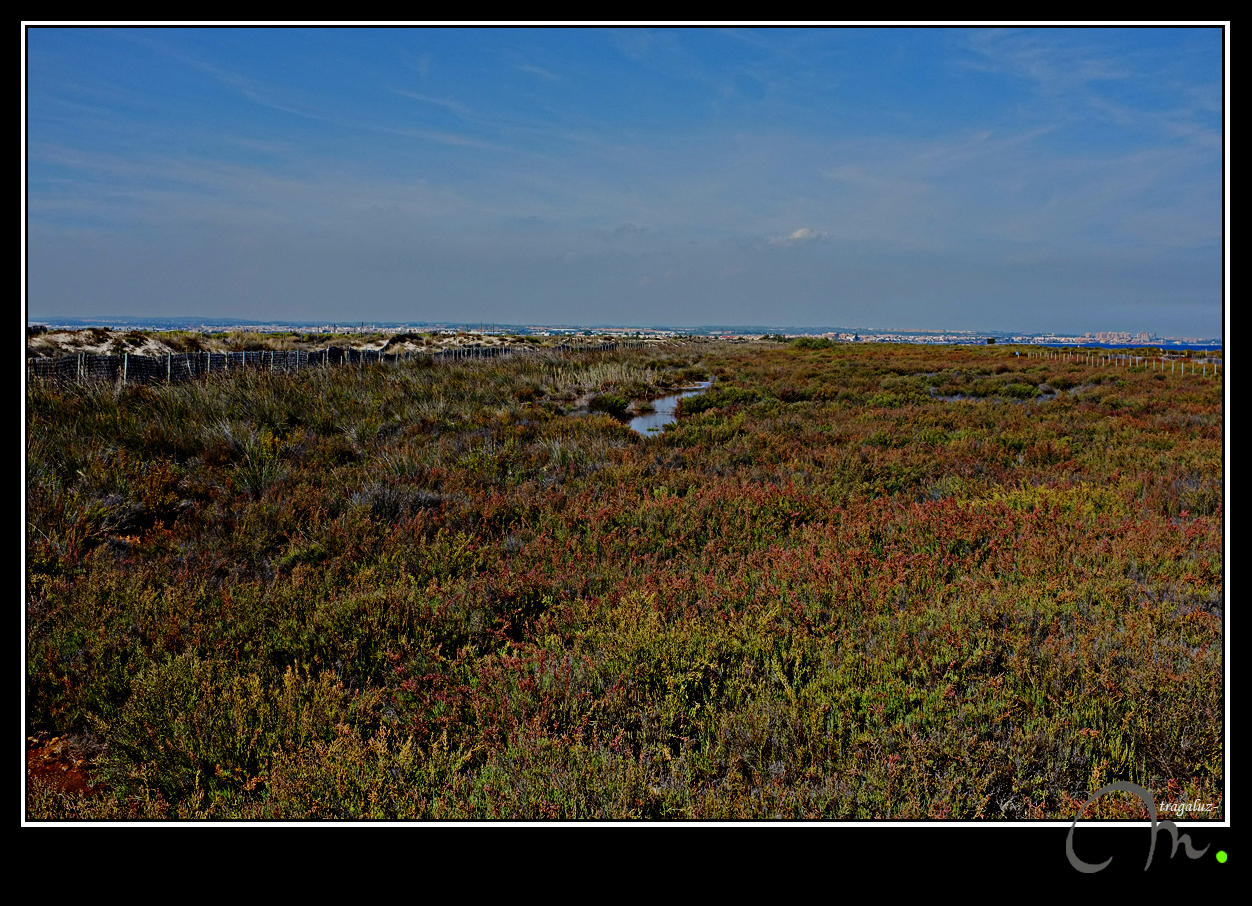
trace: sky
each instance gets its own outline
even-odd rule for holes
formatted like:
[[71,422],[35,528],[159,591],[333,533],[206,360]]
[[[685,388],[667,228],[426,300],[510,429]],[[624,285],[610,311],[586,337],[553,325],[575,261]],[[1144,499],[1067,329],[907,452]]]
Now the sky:
[[649,326],[752,325],[1043,332],[1146,331],[1162,336],[1220,336],[1223,328],[1223,31],[1219,28],[451,28],[130,28],[27,28],[26,36],[26,292],[28,320],[108,316]]

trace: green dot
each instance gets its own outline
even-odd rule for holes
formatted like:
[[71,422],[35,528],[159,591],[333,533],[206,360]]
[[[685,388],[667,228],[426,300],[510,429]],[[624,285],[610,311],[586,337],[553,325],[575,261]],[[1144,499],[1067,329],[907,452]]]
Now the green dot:
[[1219,850],[1216,854],[1216,858],[1218,862],[1224,864],[1227,860],[1227,853],[1223,850]]

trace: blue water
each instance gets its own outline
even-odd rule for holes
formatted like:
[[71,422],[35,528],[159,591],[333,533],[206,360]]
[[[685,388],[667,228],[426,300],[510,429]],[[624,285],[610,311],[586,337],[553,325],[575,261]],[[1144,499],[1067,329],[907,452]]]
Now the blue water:
[[645,436],[659,434],[663,429],[663,425],[677,422],[675,410],[680,399],[684,397],[698,395],[704,392],[713,383],[709,381],[698,384],[695,388],[651,401],[655,408],[654,412],[634,418],[629,425],[631,429]]
[[1200,351],[1220,351],[1224,348],[1224,344],[1183,343],[1179,341],[1161,341],[1157,340],[1138,344],[1132,342],[1122,343],[1102,343],[1094,342],[1072,343],[1056,343],[1034,342],[1019,345],[1057,349],[1098,349],[1111,350],[1134,349],[1163,349],[1166,353],[1185,350]]

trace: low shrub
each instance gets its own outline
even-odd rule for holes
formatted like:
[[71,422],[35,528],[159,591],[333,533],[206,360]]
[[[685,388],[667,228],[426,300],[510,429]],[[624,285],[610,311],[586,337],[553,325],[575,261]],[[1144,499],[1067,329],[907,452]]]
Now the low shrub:
[[628,419],[629,400],[615,394],[600,394],[592,398],[589,403],[589,409],[593,412],[602,412],[620,420]]

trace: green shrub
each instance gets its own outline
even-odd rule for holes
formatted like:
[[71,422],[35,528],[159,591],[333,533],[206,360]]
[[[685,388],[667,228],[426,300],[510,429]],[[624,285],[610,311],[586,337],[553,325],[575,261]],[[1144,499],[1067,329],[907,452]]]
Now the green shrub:
[[133,679],[129,701],[107,733],[108,750],[100,766],[105,781],[130,790],[157,789],[169,802],[177,802],[197,790],[238,789],[261,774],[275,751],[295,751],[317,739],[330,740],[334,725],[344,719],[347,701],[343,688],[330,673],[315,679],[290,669],[273,686],[256,674],[235,674],[224,665],[188,655],[143,670]]
[[1032,399],[1040,394],[1037,388],[1028,384],[1020,382],[1014,382],[1004,385],[999,389],[998,394],[1007,397],[1019,399]]
[[808,350],[824,350],[829,349],[836,345],[829,338],[800,337],[790,340],[791,344],[797,348]]
[[678,402],[678,415],[694,415],[712,409],[723,408],[735,405],[746,405],[760,400],[763,396],[756,390],[732,387],[715,387],[705,393],[684,397]]
[[620,420],[628,419],[629,400],[615,394],[602,394],[593,397],[590,401],[589,408],[593,412],[602,412]]

